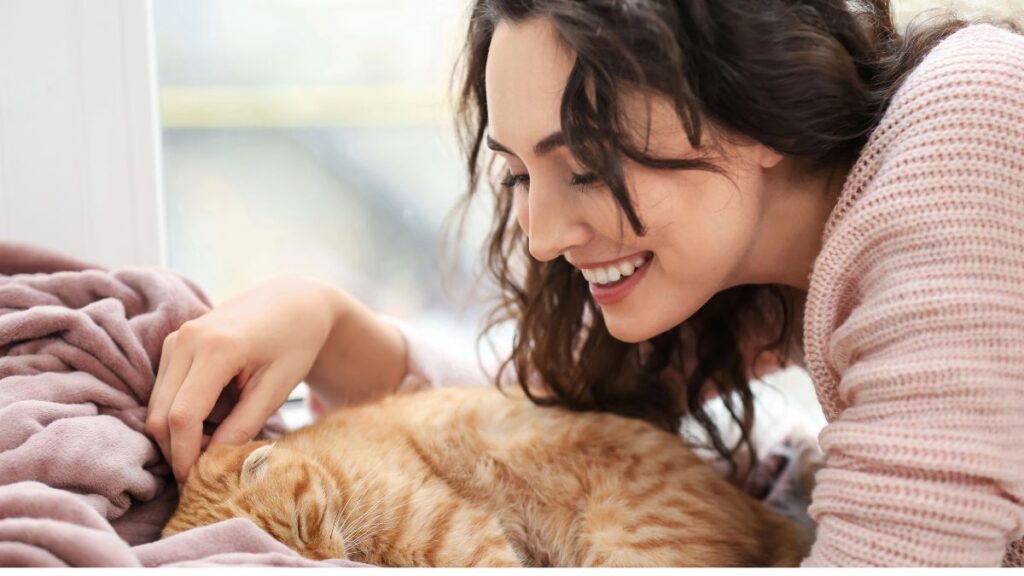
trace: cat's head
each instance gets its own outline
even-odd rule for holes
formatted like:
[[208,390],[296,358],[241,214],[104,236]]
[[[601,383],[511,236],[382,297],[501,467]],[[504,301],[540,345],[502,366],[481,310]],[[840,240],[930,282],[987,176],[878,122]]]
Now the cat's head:
[[178,507],[163,530],[162,537],[167,537],[182,531],[236,517],[247,518],[279,541],[307,557],[317,559],[346,557],[344,545],[335,524],[338,517],[334,497],[336,491],[334,481],[323,467],[298,452],[263,440],[238,446],[216,445],[209,448],[191,469],[182,490]]

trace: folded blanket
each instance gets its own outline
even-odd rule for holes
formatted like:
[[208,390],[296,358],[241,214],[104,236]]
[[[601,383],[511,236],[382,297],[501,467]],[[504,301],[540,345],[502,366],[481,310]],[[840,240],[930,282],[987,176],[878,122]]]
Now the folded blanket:
[[[243,563],[257,565],[312,565],[246,521],[235,520],[152,544],[177,503],[176,485],[156,444],[143,433],[145,413],[165,337],[185,322],[210,310],[210,302],[198,286],[170,269],[132,268],[110,271],[55,252],[22,244],[0,242],[0,566],[25,565],[115,566]],[[238,391],[229,387],[209,419],[217,423],[230,409]],[[278,417],[263,432],[271,437],[284,429]]]
[[102,515],[70,491],[52,488],[38,482],[24,482],[0,487],[0,566],[97,566],[126,567],[238,565],[283,566],[348,566],[356,564],[342,560],[318,562],[305,559],[270,537],[247,519],[234,519],[184,532],[167,539],[134,547],[122,540]]

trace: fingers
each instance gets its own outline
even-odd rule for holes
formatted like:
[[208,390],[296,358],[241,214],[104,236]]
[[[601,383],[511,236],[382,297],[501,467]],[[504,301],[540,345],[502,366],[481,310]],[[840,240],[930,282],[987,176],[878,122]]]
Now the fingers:
[[271,415],[277,411],[284,402],[294,385],[290,386],[286,375],[282,373],[282,364],[274,364],[263,372],[254,376],[252,380],[243,391],[239,403],[217,429],[210,440],[210,444],[242,444],[255,438]]
[[172,470],[178,482],[184,483],[191,467],[198,458],[202,447],[203,421],[210,413],[224,388],[240,369],[231,356],[215,349],[207,349],[197,355],[175,396],[167,413],[167,426],[169,437]]
[[158,372],[147,409],[145,430],[157,443],[166,460],[170,462],[172,458],[167,417],[171,404],[191,366],[193,358],[190,352],[177,345],[177,332],[171,334],[165,339]]
[[151,391],[149,401],[147,405],[146,419],[148,420],[153,411],[154,401],[158,393],[161,388],[160,384],[166,375],[169,363],[173,353],[177,337],[177,332],[172,332],[166,336],[162,344],[162,350],[160,358],[158,370],[156,375],[153,389]]

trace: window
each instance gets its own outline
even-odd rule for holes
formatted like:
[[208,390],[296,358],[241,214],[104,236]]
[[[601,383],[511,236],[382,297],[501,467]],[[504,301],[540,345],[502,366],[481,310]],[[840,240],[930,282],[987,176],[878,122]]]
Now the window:
[[448,86],[465,27],[463,0],[218,0],[154,0],[154,10],[163,141],[168,265],[196,280],[217,303],[279,273],[311,274],[340,286],[377,311],[408,320],[438,338],[452,341],[451,349],[475,359],[475,332],[485,308],[470,296],[481,292],[472,285],[488,215],[469,221],[458,268],[439,266],[441,222],[465,189],[465,178],[455,138]]

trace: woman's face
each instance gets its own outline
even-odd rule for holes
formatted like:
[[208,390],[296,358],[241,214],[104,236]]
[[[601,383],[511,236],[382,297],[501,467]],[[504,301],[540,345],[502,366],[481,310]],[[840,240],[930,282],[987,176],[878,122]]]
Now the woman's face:
[[[637,237],[606,186],[588,181],[585,171],[559,141],[561,97],[575,57],[548,20],[537,18],[520,23],[501,22],[496,28],[490,48],[486,72],[489,146],[507,165],[505,193],[513,194],[518,222],[528,237],[531,255],[542,262],[562,257],[586,276],[612,336],[627,342],[644,341],[685,321],[719,290],[751,282],[749,260],[762,216],[763,173],[781,158],[763,145],[721,144],[724,160],[713,160],[725,169],[728,177],[705,171],[651,169],[627,161],[624,165],[626,182],[635,209],[647,233]],[[650,117],[640,94],[623,100],[640,135],[649,122],[651,154],[662,158],[695,157],[678,117],[664,98],[652,97]],[[630,271],[618,284],[600,285]]]

